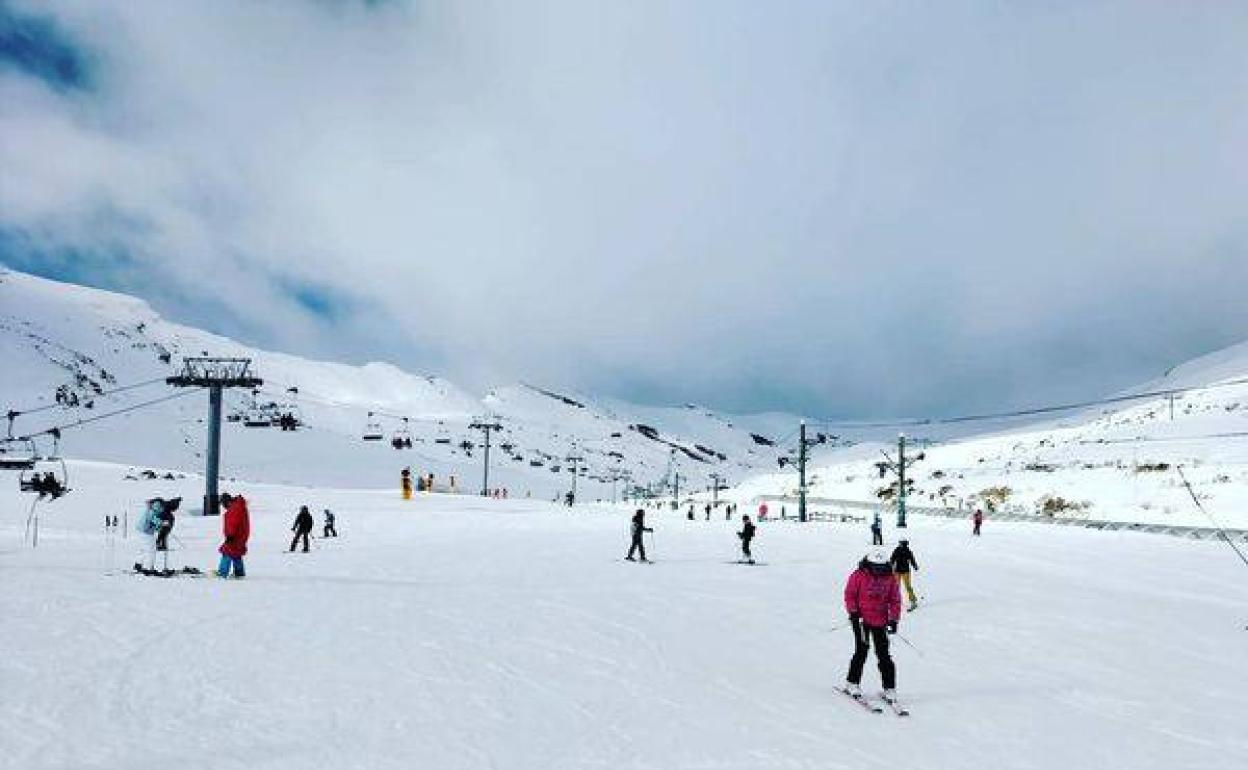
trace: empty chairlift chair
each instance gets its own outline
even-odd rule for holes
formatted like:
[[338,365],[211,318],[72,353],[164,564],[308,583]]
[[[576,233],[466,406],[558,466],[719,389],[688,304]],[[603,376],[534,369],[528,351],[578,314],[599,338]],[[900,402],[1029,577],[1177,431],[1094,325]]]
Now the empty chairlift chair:
[[364,441],[381,441],[384,437],[384,433],[380,422],[376,420],[373,412],[369,412],[367,421],[363,433],[362,437]]

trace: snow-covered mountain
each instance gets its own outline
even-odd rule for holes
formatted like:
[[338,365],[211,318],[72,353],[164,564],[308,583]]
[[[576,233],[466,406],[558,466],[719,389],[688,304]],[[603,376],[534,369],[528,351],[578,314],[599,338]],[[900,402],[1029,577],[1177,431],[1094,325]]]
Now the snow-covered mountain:
[[[578,497],[610,499],[615,477],[617,493],[627,484],[659,484],[678,471],[686,488],[706,488],[713,473],[734,481],[776,466],[777,450],[766,443],[780,431],[791,431],[797,419],[782,415],[731,417],[692,405],[679,408],[642,407],[574,392],[520,384],[497,388],[480,398],[439,377],[415,375],[385,363],[351,366],[254,349],[222,337],[166,321],[139,299],[0,269],[0,356],[5,363],[0,409],[20,411],[11,428],[18,437],[178,393],[163,381],[180,370],[184,356],[248,356],[265,384],[258,393],[227,391],[227,422],[223,440],[223,476],[253,480],[323,486],[376,487],[396,485],[400,468],[435,474],[435,481],[474,491],[482,484],[482,434],[468,427],[477,417],[496,417],[504,427],[492,440],[491,487],[507,487],[511,494],[552,497],[572,488],[571,457],[579,456]],[[202,471],[207,394],[186,390],[185,396],[64,431],[60,449],[66,456],[193,472]],[[285,413],[296,415],[302,426],[293,432],[266,425],[270,418]],[[395,438],[411,438],[411,448],[392,449]],[[111,395],[115,389],[146,382],[151,383]],[[46,437],[40,451],[52,451]],[[364,441],[365,432],[381,438]]]
[[[979,422],[981,434],[948,439],[947,426],[906,427],[912,455],[925,454],[910,473],[916,483],[910,500],[913,505],[960,507],[991,504],[994,508],[1041,515],[1210,527],[1212,522],[1194,504],[1177,471],[1180,466],[1208,510],[1222,525],[1248,529],[1248,343],[1242,343],[1173,367],[1161,377],[1124,392],[1123,396],[1181,391],[1074,411],[1063,417],[1012,427]],[[810,469],[810,495],[834,500],[879,501],[881,490],[893,481],[891,474],[882,478],[876,464],[884,460],[883,452],[896,456],[895,434],[886,444],[878,439],[816,453]],[[796,472],[769,472],[742,484],[731,493],[746,499],[767,495],[796,496]]]

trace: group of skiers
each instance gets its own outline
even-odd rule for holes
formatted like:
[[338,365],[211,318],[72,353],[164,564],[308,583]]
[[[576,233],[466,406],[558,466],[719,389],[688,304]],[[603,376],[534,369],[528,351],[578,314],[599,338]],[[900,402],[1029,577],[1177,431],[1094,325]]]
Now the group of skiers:
[[40,500],[47,496],[54,500],[66,493],[66,488],[56,477],[53,472],[46,472],[42,474],[34,473],[28,483],[29,492],[38,493]]
[[[890,654],[890,636],[898,632],[902,609],[902,591],[904,587],[909,612],[917,610],[919,598],[914,588],[911,575],[920,566],[907,538],[902,538],[889,556],[882,548],[882,522],[877,512],[871,524],[872,548],[862,559],[846,581],[843,596],[849,626],[854,634],[854,645],[843,690],[847,695],[875,711],[861,691],[863,671],[870,650],[874,648],[882,685],[881,699],[900,715],[909,713],[899,705],[896,694],[896,665]],[[653,533],[653,528],[646,525],[644,509],[637,509],[631,518],[631,538],[626,560],[648,562],[644,538],[645,533]],[[747,514],[742,520],[742,529],[736,533],[741,543],[742,563],[755,564],[751,549],[752,542],[756,535],[756,527]],[[979,535],[982,513],[977,511],[975,518],[975,534]]]
[[[632,518],[630,530],[631,536],[629,549],[625,559],[629,561],[636,561],[634,554],[639,554],[641,562],[648,562],[645,549],[644,534],[648,532],[653,533],[653,528],[645,526],[645,509],[637,508]],[[751,549],[751,545],[756,533],[756,528],[748,514],[743,517],[742,524],[742,530],[736,533],[741,543],[742,555],[741,563],[755,564]]]
[[[168,499],[155,498],[148,500],[136,524],[141,542],[134,568],[137,573],[171,575],[167,562],[168,540],[175,523],[174,513],[181,503],[181,498]],[[225,493],[220,495],[219,502],[224,511],[222,519],[223,541],[218,550],[221,556],[216,573],[220,577],[244,578],[246,574],[243,558],[247,553],[251,531],[249,510],[244,496]],[[291,529],[294,534],[289,551],[294,552],[301,541],[303,553],[309,551],[309,537],[315,523],[309,508],[305,505],[300,507]],[[336,517],[331,510],[324,508],[323,538],[337,538]],[[155,563],[157,552],[166,554],[165,564],[158,570]],[[115,521],[110,523],[106,516],[106,526],[115,526]]]

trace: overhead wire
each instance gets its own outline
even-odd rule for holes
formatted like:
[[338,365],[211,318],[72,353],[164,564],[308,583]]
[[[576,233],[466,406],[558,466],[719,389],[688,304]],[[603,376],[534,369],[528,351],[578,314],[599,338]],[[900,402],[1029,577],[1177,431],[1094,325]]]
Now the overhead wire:
[[42,435],[53,435],[62,431],[77,428],[92,423],[118,416],[190,395],[203,389],[196,387],[183,389],[175,393],[135,404],[109,412],[102,413],[70,422],[48,427],[19,437],[20,440],[29,440]]
[[1098,406],[1147,400],[1234,386],[1248,384],[1248,377],[1199,386],[1163,389],[1062,404],[1049,405],[991,413],[972,414],[947,417],[934,417],[862,422],[833,420],[828,418],[816,418],[824,427],[853,428],[873,428],[908,427],[955,424],[1057,413]]

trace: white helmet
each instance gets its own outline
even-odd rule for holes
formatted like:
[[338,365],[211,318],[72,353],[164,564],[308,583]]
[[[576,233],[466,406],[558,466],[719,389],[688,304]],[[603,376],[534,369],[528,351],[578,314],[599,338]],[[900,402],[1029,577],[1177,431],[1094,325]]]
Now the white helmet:
[[884,565],[889,564],[889,560],[883,549],[875,548],[868,552],[864,558],[867,563],[877,565]]

